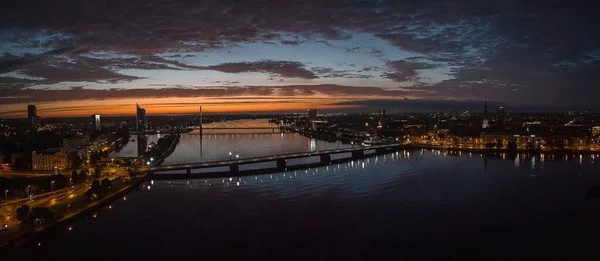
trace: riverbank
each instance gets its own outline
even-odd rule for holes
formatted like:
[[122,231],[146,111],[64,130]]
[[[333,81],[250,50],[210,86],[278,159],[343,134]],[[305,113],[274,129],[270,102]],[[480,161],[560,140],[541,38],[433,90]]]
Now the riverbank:
[[600,154],[600,151],[580,150],[530,150],[520,149],[514,150],[503,148],[500,149],[496,148],[471,148],[449,147],[442,147],[433,145],[419,144],[406,144],[412,148],[419,149],[439,150],[446,151],[459,151],[475,153],[479,154],[494,153],[507,153],[518,154],[522,153],[531,154],[556,154],[560,155],[573,154],[586,154],[584,155],[593,154]]
[[165,142],[161,142],[161,141],[160,138],[157,146],[154,151],[147,152],[145,156],[154,158],[154,162],[151,162],[152,166],[157,166],[163,163],[165,159],[173,153],[178,144],[180,140],[181,136],[180,134],[171,134],[171,135],[161,139],[165,139],[163,140],[170,143],[166,149],[165,146]]
[[[113,193],[102,198],[96,202],[89,204],[84,204],[84,207],[78,211],[67,214],[59,218],[52,223],[44,227],[28,231],[24,231],[19,235],[6,241],[7,242],[0,243],[0,248],[3,251],[10,251],[11,248],[15,247],[19,247],[23,245],[35,245],[37,239],[47,236],[61,229],[67,228],[71,223],[80,218],[91,214],[127,194],[132,190],[136,188],[145,180],[142,176],[131,180],[130,184],[124,184],[122,188],[113,192]],[[70,205],[68,205],[67,210]]]

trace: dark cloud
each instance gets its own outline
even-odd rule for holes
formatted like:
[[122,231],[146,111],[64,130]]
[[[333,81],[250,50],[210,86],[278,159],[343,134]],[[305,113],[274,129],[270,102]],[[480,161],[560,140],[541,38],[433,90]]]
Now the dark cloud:
[[223,86],[205,87],[183,86],[172,86],[159,89],[150,88],[101,90],[80,88],[73,88],[66,90],[44,90],[40,89],[4,90],[0,96],[0,104],[13,104],[39,102],[61,101],[94,99],[98,100],[111,99],[138,98],[194,97],[234,97],[253,96],[267,96],[280,97],[284,96],[305,98],[311,95],[327,95],[333,97],[343,97],[347,95],[378,97],[392,97],[401,98],[410,93],[399,90],[389,90],[377,88],[365,87],[352,87],[336,85],[292,85],[288,86],[265,87],[261,86],[231,87]]
[[[361,111],[367,110],[370,108],[373,110],[385,108],[387,112],[395,113],[402,112],[430,112],[453,111],[453,110],[460,111],[482,112],[484,108],[484,100],[428,100],[420,99],[416,100],[402,99],[373,99],[371,100],[363,100],[337,103],[337,105],[349,105],[358,106]],[[509,112],[534,112],[547,111],[552,108],[546,107],[540,107],[526,106],[489,101],[488,106],[492,111],[496,108],[503,106]]]
[[388,65],[392,71],[383,74],[384,77],[391,79],[398,82],[411,81],[416,81],[417,74],[417,70],[422,69],[429,69],[434,67],[429,64],[411,62],[400,60],[398,61],[388,62]]
[[268,72],[283,77],[292,77],[308,79],[312,79],[316,78],[315,74],[308,70],[304,69],[304,65],[299,62],[283,61],[261,60],[263,61],[253,62],[227,63],[218,65],[205,67],[207,69],[215,70],[223,72],[231,73],[254,72]]
[[359,73],[361,72],[365,72],[365,70],[335,70],[331,68],[319,67],[314,67],[310,70],[314,72],[320,77],[318,78],[355,78],[355,79],[359,78],[364,79],[372,78],[375,76],[364,74]]
[[[316,77],[370,77],[359,72],[310,72],[302,64],[292,61],[254,61],[199,67],[157,57],[156,53],[213,50],[240,43],[267,42],[295,45],[303,42],[288,35],[297,35],[308,41],[321,42],[347,40],[356,32],[370,33],[387,41],[399,48],[417,53],[418,57],[389,63],[390,71],[382,75],[397,82],[412,81],[415,85],[413,90],[443,97],[479,98],[483,95],[519,102],[530,102],[536,98],[541,103],[552,104],[569,101],[591,104],[598,104],[592,97],[598,94],[598,73],[600,56],[594,55],[600,48],[600,27],[597,3],[591,1],[489,0],[476,2],[460,0],[423,1],[337,0],[326,1],[262,0],[236,1],[113,1],[69,0],[51,1],[33,0],[23,1],[9,0],[0,2],[0,45],[3,49],[0,64],[0,73],[20,72],[32,77],[20,79],[3,76],[0,80],[0,88],[21,88],[34,85],[76,81],[111,83],[136,80],[134,76],[123,75],[117,70],[130,69],[216,70],[233,73],[259,71],[285,77],[312,79]],[[415,70],[432,69],[433,64],[450,68],[452,79],[430,84],[420,79]],[[135,56],[98,59],[85,55],[101,51],[128,54]],[[380,50],[361,45],[374,56],[385,58]]]

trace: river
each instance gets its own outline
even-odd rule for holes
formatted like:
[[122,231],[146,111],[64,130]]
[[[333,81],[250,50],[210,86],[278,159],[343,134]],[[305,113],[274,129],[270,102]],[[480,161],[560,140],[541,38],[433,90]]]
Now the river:
[[[164,161],[163,165],[185,163],[222,160],[229,159],[229,154],[231,151],[233,157],[238,154],[242,158],[301,152],[306,152],[351,147],[352,145],[339,142],[330,142],[309,138],[296,133],[241,134],[183,134],[174,152]],[[143,148],[147,147],[149,143],[157,141],[161,136],[159,133],[152,135],[146,135],[141,139],[134,135],[132,137],[133,141],[128,142],[121,150],[111,153],[110,156],[117,157],[134,157],[138,155],[138,151],[143,152]]]
[[[551,160],[549,156],[489,157],[468,153],[452,156],[435,151],[415,150],[300,171],[235,178],[164,181],[148,181],[136,191],[101,211],[96,218],[84,218],[73,224],[73,230],[61,232],[41,241],[42,247],[22,248],[20,255],[33,260],[41,256],[50,260],[60,260],[75,256],[95,257],[99,260],[172,260],[216,258],[234,260],[392,259],[479,260],[581,260],[598,257],[596,237],[600,231],[600,199],[586,198],[587,186],[600,184],[600,158],[594,154]],[[218,152],[229,151],[225,147]]]

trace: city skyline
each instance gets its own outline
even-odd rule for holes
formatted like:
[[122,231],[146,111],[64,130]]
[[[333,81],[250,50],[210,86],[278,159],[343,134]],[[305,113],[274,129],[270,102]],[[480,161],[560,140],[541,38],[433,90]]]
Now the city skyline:
[[[168,4],[150,0],[143,4],[123,3],[113,5],[104,3],[84,4],[77,1],[64,1],[65,9],[39,0],[37,10],[31,10],[28,3],[10,3],[1,12],[3,21],[0,32],[0,118],[24,117],[26,104],[37,104],[40,115],[49,117],[88,116],[95,113],[106,115],[130,115],[134,103],[144,104],[149,115],[194,113],[200,104],[210,112],[244,112],[295,111],[317,108],[323,110],[371,111],[385,103],[389,109],[406,106],[406,100],[473,102],[485,99],[511,107],[527,106],[549,109],[586,109],[599,107],[593,97],[598,96],[600,49],[598,19],[592,8],[541,1],[518,2],[492,1],[477,4],[446,1],[434,4],[415,2],[397,3],[393,1],[261,2],[206,4],[188,2]],[[156,20],[152,13],[171,18]]]

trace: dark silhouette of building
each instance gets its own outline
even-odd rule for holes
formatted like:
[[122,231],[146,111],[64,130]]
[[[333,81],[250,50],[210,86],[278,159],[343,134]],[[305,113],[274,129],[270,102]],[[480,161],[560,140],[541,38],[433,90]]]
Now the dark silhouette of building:
[[148,145],[148,140],[147,136],[142,134],[138,134],[137,137],[137,154],[138,156],[142,156],[146,153]]
[[308,119],[311,120],[316,120],[317,118],[317,109],[309,109],[308,112]]
[[148,126],[147,125],[146,111],[136,103],[136,132],[139,133],[144,132],[146,131]]
[[496,114],[497,121],[499,124],[503,124],[506,118],[506,113],[504,108],[500,106],[497,112],[497,116]]
[[28,122],[31,128],[33,129],[37,129],[38,126],[38,122],[37,109],[35,105],[29,105],[27,106],[28,114]]

